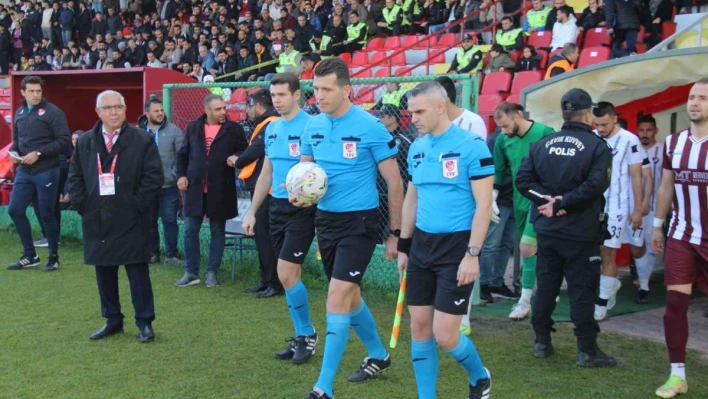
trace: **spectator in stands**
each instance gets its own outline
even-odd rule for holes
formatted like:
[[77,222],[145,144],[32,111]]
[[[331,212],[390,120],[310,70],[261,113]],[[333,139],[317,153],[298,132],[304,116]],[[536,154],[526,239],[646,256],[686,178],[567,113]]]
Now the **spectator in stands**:
[[12,40],[4,25],[0,22],[0,74],[7,75],[10,73],[10,69],[11,59],[10,55],[12,50]]
[[319,17],[313,10],[313,6],[308,3],[305,7],[305,13],[303,14],[307,19],[310,25],[312,25],[316,31],[323,31],[323,25]]
[[534,46],[530,45],[524,45],[522,52],[522,56],[517,63],[516,67],[515,72],[531,71],[539,69],[539,64],[541,60],[540,55],[536,53]]
[[82,69],[83,61],[80,53],[78,47],[74,46],[70,48],[69,63],[69,65],[70,69],[74,70],[78,70]]
[[199,55],[198,60],[200,63],[202,68],[206,71],[211,70],[215,61],[214,56],[208,49],[204,44],[199,47]]
[[293,30],[297,27],[298,23],[296,18],[288,13],[287,7],[283,7],[280,11],[280,19],[282,26],[283,29],[293,29]]
[[165,40],[165,49],[160,57],[160,61],[166,64],[167,68],[174,69],[180,62],[182,57],[182,53],[180,48],[176,46],[175,41],[169,38]]
[[496,24],[500,22],[504,16],[503,8],[501,3],[494,3],[494,0],[483,0],[480,8],[489,7],[484,11],[482,11],[479,16],[479,21],[486,26],[490,26]]
[[360,21],[359,16],[356,12],[352,11],[349,15],[349,19],[350,23],[347,27],[347,39],[343,42],[346,52],[352,53],[355,51],[361,50],[366,45],[368,33],[368,26],[364,23]]
[[648,0],[648,7],[644,7],[647,16],[645,26],[646,31],[650,33],[649,47],[653,47],[661,42],[662,24],[665,22],[672,20],[673,12],[673,3],[669,0]]
[[54,12],[54,7],[48,7],[48,3],[44,1],[43,5],[45,7],[42,13],[41,29],[42,33],[42,37],[48,40],[52,40],[52,36],[51,27],[52,29],[51,19]]
[[[366,23],[369,15],[369,11],[368,11],[366,6],[362,4],[359,0],[350,0],[348,10],[348,12],[356,12],[359,18],[359,22]],[[405,16],[406,3],[414,4],[414,0],[408,0],[403,3],[402,8]],[[351,25],[351,18],[349,21]]]
[[199,82],[203,82],[205,77],[210,76],[211,76],[208,72],[201,67],[201,63],[199,61],[195,61],[192,65],[192,72],[188,75],[194,78]]
[[627,52],[631,55],[636,54],[636,46],[640,25],[640,14],[642,7],[641,0],[606,0],[604,7],[608,30],[608,34],[613,35],[613,54],[615,58],[622,57],[625,53],[622,48],[622,44],[626,41],[626,46]]
[[445,4],[443,0],[425,0],[423,7],[422,16],[425,21],[420,23],[420,27],[426,30],[433,26],[439,25],[444,23]]
[[307,19],[304,15],[301,15],[297,17],[298,26],[294,29],[296,38],[295,41],[295,46],[296,50],[301,51],[308,51],[311,49],[310,42],[314,35],[317,30],[309,23]]
[[106,69],[107,67],[107,63],[109,62],[107,56],[107,50],[103,49],[104,50],[99,50],[99,54],[98,61],[97,59],[95,66],[94,64],[94,69]]
[[545,79],[549,79],[560,74],[573,70],[579,57],[579,51],[578,46],[574,43],[566,43],[563,47],[563,51],[550,59],[544,80]]
[[401,34],[403,23],[403,13],[400,7],[395,4],[394,0],[385,0],[385,7],[382,12],[382,19],[377,23],[379,36],[397,36]]
[[333,51],[335,55],[339,55],[347,50],[343,44],[347,37],[347,32],[346,27],[339,16],[334,16],[332,20],[332,24],[329,25],[326,30],[326,34],[332,38],[333,44]]
[[[553,0],[554,7],[549,13],[546,20],[546,24],[545,31],[552,31],[553,27],[557,20],[557,14],[558,10],[562,7],[567,6],[566,1],[564,0]],[[574,11],[571,6],[571,14],[574,14]]]
[[465,35],[463,38],[461,48],[459,48],[455,57],[448,71],[449,74],[456,74],[471,73],[477,69],[483,58],[481,50],[475,45],[471,35]]
[[40,55],[36,55],[34,56],[35,64],[35,71],[50,71],[52,70],[51,66],[47,63],[45,58]]
[[[242,47],[239,51],[239,56],[237,60],[236,70],[240,71],[246,68],[250,68],[256,65],[256,58],[251,54],[248,47]],[[234,77],[237,81],[252,81],[251,77],[256,75],[256,70],[251,70],[237,73]]]
[[514,23],[512,17],[502,17],[501,24],[502,29],[496,31],[496,43],[502,46],[507,51],[521,50],[523,45],[523,33],[522,29],[514,27]]
[[602,27],[606,26],[605,16],[603,8],[599,6],[599,0],[588,0],[588,7],[584,9],[580,17],[577,22],[578,27],[581,32],[589,30],[596,27]]
[[548,16],[551,11],[551,8],[545,5],[542,0],[532,0],[533,8],[527,12],[526,19],[523,24],[522,28],[527,36],[534,32],[540,32],[545,31]]
[[327,35],[323,35],[322,32],[316,31],[313,35],[309,42],[310,49],[316,54],[322,56],[328,56],[332,55],[332,43],[331,38]]
[[507,71],[512,72],[515,68],[516,64],[513,60],[500,44],[497,43],[492,45],[489,51],[490,57],[489,63],[487,67],[486,73],[497,72],[502,72]]
[[158,60],[153,52],[148,52],[147,55],[147,65],[148,67],[157,68],[163,68],[166,66],[159,60]]
[[[266,50],[266,46],[265,41],[261,40],[255,42],[254,47],[255,49],[254,54],[256,61],[256,66],[273,60],[269,53]],[[257,80],[263,80],[265,76],[274,71],[275,67],[271,65],[259,67],[255,72],[255,74],[250,76],[248,79],[252,81]]]
[[407,109],[408,102],[407,101],[407,96],[405,96],[408,90],[405,86],[401,86],[398,82],[388,82],[386,85],[386,91],[378,102],[374,105],[373,110],[379,110],[383,107],[388,105],[396,108],[397,109]]
[[[302,56],[300,53],[295,50],[292,42],[284,39],[283,46],[284,51],[278,56],[279,62],[276,71],[277,73],[292,72],[299,76],[301,74],[300,63]],[[269,80],[276,74],[267,74],[264,80]]]
[[261,13],[261,17],[263,29],[267,32],[272,32],[274,29],[274,19],[270,17],[270,13],[268,9],[264,9]]
[[85,2],[80,2],[79,5],[80,6],[78,15],[76,18],[76,24],[78,32],[79,40],[80,45],[85,42],[92,28],[92,17],[91,12],[86,6]]
[[132,39],[128,41],[128,46],[125,52],[125,57],[128,62],[132,65],[136,66],[145,65],[147,58],[144,46],[137,46],[136,41]]
[[576,23],[576,19],[569,6],[564,6],[557,10],[557,21],[554,25],[553,30],[553,35],[551,45],[551,49],[554,50],[558,48],[562,48],[566,43],[576,43],[579,33],[579,29]]
[[[463,17],[464,6],[457,4],[457,0],[445,0],[445,7],[443,8],[443,12],[442,19],[441,23],[434,25],[429,25],[429,33],[434,33],[444,29],[451,24],[456,20]],[[447,32],[459,32],[459,26],[455,26],[457,27],[450,28]]]
[[108,31],[113,35],[116,35],[117,32],[123,30],[123,23],[121,17],[117,14],[113,8],[108,8],[108,17],[106,18],[106,22],[108,27]]
[[116,68],[129,68],[131,67],[130,63],[126,60],[124,56],[121,52],[120,50],[114,50],[113,53],[113,63]]
[[74,12],[68,6],[68,2],[62,3],[62,8],[59,14],[59,25],[61,29],[61,34],[62,42],[65,47],[68,47],[68,45],[71,40],[74,28]]

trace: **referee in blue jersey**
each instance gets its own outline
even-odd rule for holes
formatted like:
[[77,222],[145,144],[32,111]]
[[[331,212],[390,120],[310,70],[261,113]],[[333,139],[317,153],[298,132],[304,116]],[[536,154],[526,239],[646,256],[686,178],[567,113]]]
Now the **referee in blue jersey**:
[[310,248],[315,234],[314,225],[315,207],[301,208],[296,207],[289,202],[287,191],[282,186],[291,167],[300,161],[300,146],[301,136],[311,116],[299,108],[298,101],[301,96],[299,78],[292,73],[280,73],[270,80],[270,93],[274,108],[282,117],[266,126],[265,143],[265,156],[261,173],[256,184],[251,206],[244,217],[243,228],[247,235],[255,235],[256,212],[272,190],[269,215],[271,241],[278,258],[277,270],[279,279],[284,287],[289,312],[293,322],[295,333],[295,339],[290,341],[284,350],[275,354],[276,359],[291,361],[296,364],[302,364],[311,358],[314,353],[318,337],[311,323],[310,316],[308,293],[300,278],[301,267]]
[[402,231],[398,246],[398,267],[400,273],[407,268],[407,298],[411,320],[413,365],[419,399],[435,399],[438,365],[436,342],[464,368],[469,376],[469,399],[488,399],[491,391],[491,374],[483,365],[473,343],[459,331],[461,319],[465,315],[473,284],[479,273],[479,255],[491,220],[494,167],[492,157],[485,143],[480,137],[452,124],[447,115],[447,97],[444,88],[436,81],[420,84],[408,93],[408,107],[414,124],[424,136],[413,143],[408,156],[410,180],[403,207]]
[[[391,366],[391,360],[378,335],[373,316],[361,297],[360,284],[375,249],[379,227],[378,209],[377,170],[387,182],[391,233],[386,243],[386,258],[396,258],[403,197],[403,187],[396,159],[397,149],[395,140],[380,121],[361,108],[353,106],[350,101],[351,87],[348,65],[337,57],[322,60],[314,71],[314,93],[322,113],[312,118],[305,128],[301,143],[301,161],[316,161],[327,173],[329,185],[327,193],[319,202],[315,221],[318,243],[325,271],[330,281],[327,303],[327,332],[322,367],[318,381],[306,399],[329,399],[333,397],[333,383],[349,337],[349,331],[352,326],[367,349],[368,355],[358,370],[348,378],[350,382],[362,382]],[[294,201],[295,206],[303,206]]]

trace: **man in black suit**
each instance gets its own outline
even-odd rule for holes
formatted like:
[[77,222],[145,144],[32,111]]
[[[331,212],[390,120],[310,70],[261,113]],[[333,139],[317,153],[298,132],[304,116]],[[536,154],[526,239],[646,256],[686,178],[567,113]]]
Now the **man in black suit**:
[[153,295],[148,264],[150,258],[151,204],[163,184],[164,177],[162,165],[158,150],[151,135],[126,123],[126,107],[124,98],[120,93],[110,90],[100,93],[97,99],[96,111],[100,119],[91,130],[80,136],[70,166],[68,181],[71,204],[82,217],[84,256],[84,263],[95,266],[103,317],[107,318],[107,323],[91,335],[89,339],[96,340],[123,332],[123,316],[119,299],[118,280],[118,265],[124,265],[129,279],[136,321],[139,331],[138,341],[144,343],[154,341],[152,322],[155,318]]
[[185,218],[184,237],[185,273],[175,285],[179,287],[198,285],[201,281],[199,277],[200,258],[200,243],[199,234],[204,217],[208,217],[211,235],[206,280],[207,287],[214,287],[218,286],[217,275],[222,259],[225,243],[225,222],[237,216],[238,212],[234,164],[248,145],[243,128],[240,124],[227,120],[225,104],[221,96],[212,94],[206,97],[204,101],[205,114],[187,125],[183,146],[178,150],[175,165],[178,187],[183,193],[183,214]]

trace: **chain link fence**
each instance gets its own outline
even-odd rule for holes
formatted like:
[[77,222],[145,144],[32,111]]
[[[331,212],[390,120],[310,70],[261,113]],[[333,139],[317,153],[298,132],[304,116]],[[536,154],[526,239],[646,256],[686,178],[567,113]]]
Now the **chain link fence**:
[[[407,101],[405,93],[421,82],[433,80],[438,76],[428,76],[352,79],[353,92],[351,98],[354,105],[362,107],[381,120],[398,143],[399,151],[397,158],[403,181],[407,182],[407,156],[410,145],[418,136],[417,130],[411,122],[411,116],[407,110]],[[232,83],[211,84],[172,84],[164,86],[162,95],[165,111],[171,121],[184,131],[187,124],[204,114],[202,100],[209,94],[219,94],[225,99],[229,119],[241,123],[249,140],[254,127],[253,122],[249,120],[246,114],[246,104],[248,95],[263,88],[268,89],[269,82]],[[476,76],[464,75],[449,75],[457,89],[456,104],[464,108],[471,109],[471,104],[476,104],[477,86]],[[387,186],[383,178],[379,175],[377,181],[380,197],[379,213],[381,229],[379,235],[379,244],[384,243],[389,234],[389,220]],[[302,80],[300,104],[306,112],[316,116],[319,112],[312,90],[312,81]]]

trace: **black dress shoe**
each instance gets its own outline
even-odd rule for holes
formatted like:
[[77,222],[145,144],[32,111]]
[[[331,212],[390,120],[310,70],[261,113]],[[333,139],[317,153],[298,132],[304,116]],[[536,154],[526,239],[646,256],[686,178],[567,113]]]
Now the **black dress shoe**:
[[90,336],[90,340],[97,340],[109,337],[113,335],[123,333],[123,325],[114,326],[110,326],[106,324],[99,329],[93,332]]
[[534,349],[533,353],[534,357],[539,358],[545,358],[549,357],[554,354],[554,348],[551,343],[547,343],[536,342],[534,345]]
[[266,298],[270,298],[282,295],[284,294],[284,290],[277,290],[270,287],[269,286],[266,290],[255,295],[255,298],[262,299]]
[[245,293],[254,293],[264,291],[269,288],[268,287],[267,284],[261,283],[260,283],[256,285],[255,286],[247,288],[242,291]]
[[154,341],[155,335],[154,336],[154,331],[151,325],[147,325],[142,329],[141,330],[139,335],[137,339],[140,343],[148,343]]
[[595,349],[594,353],[584,352],[579,352],[576,363],[578,366],[583,367],[593,368],[600,367],[613,367],[617,365],[617,361],[614,357],[607,355],[599,349]]

